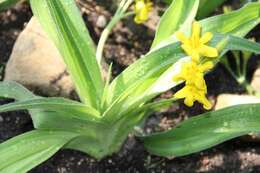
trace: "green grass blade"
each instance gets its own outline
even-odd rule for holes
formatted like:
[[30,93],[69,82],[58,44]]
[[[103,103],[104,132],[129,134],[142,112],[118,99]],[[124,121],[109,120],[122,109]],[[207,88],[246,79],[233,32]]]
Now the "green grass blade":
[[46,160],[50,157],[71,140],[76,136],[74,133],[58,131],[44,131],[36,130],[21,135],[13,138],[1,144],[0,145],[0,173],[24,173]]
[[47,33],[54,42],[63,57],[64,60],[72,77],[78,93],[80,97],[83,102],[96,108],[99,106],[101,100],[104,84],[101,75],[100,69],[95,56],[95,49],[92,41],[83,21],[79,11],[74,1],[74,0],[30,0],[31,6],[34,14],[38,19]]
[[251,104],[249,105],[241,105],[203,114],[185,121],[173,129],[168,131],[151,135],[146,136],[141,138],[144,142],[145,146],[151,153],[162,156],[181,156],[189,154],[203,150],[216,145],[233,138],[253,132],[260,132],[260,104]]
[[174,0],[169,7],[165,12],[163,16],[161,17],[160,22],[156,31],[155,38],[152,45],[152,48],[156,47],[160,42],[166,39],[177,31],[179,30],[186,25],[191,25],[196,15],[198,8],[199,4],[199,0]]

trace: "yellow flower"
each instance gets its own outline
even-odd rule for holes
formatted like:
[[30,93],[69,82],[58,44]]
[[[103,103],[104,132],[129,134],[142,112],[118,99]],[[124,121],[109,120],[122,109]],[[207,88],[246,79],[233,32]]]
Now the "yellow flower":
[[207,88],[206,83],[204,79],[204,73],[209,70],[213,68],[214,64],[210,61],[207,62],[202,64],[198,64],[197,62],[192,61],[190,62],[186,62],[186,63],[182,65],[181,73],[173,77],[174,82],[175,81],[185,81],[185,87],[177,92],[174,96],[176,98],[180,99],[184,98],[184,103],[189,107],[193,106],[194,102],[197,101],[202,104],[205,109],[211,109],[212,106],[210,102],[206,97],[207,92]]
[[148,20],[149,16],[149,12],[151,11],[152,7],[153,4],[152,4],[151,0],[135,0],[134,11],[136,15],[134,19],[134,21],[138,24],[144,23],[144,22]]
[[201,27],[199,23],[195,21],[192,26],[192,34],[190,38],[187,38],[182,32],[178,32],[177,31],[176,36],[182,43],[182,47],[185,52],[190,56],[191,56],[192,60],[198,62],[200,61],[200,57],[206,57],[213,58],[218,56],[218,51],[217,49],[206,45],[212,38],[213,37],[212,33],[209,32],[205,33],[200,39],[201,31]]
[[198,89],[196,86],[192,85],[186,85],[183,89],[179,90],[174,96],[176,98],[180,99],[184,98],[184,102],[186,106],[192,107],[195,101],[197,101],[202,104],[203,104],[204,109],[208,110],[212,108],[212,104],[210,102],[206,97],[207,89]]
[[203,89],[206,87],[204,79],[204,73],[209,70],[213,68],[214,64],[213,63],[209,61],[203,64],[199,64],[199,65],[195,62],[191,61],[193,62],[188,62],[182,65],[182,68],[181,73],[173,77],[173,80],[176,81],[185,81],[185,84],[188,85],[194,85],[198,88]]

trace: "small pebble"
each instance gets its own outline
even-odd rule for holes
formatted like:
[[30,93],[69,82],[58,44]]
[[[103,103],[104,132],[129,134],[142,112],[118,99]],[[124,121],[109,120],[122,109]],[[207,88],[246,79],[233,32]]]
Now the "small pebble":
[[96,26],[97,24],[97,27],[101,28],[105,28],[105,27],[107,24],[107,20],[104,15],[100,15],[97,19]]

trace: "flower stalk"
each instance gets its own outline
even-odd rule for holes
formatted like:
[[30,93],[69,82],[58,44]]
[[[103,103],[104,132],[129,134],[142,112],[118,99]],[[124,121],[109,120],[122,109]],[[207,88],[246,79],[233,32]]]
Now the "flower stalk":
[[190,38],[188,38],[181,32],[176,32],[176,37],[182,42],[181,46],[185,53],[191,57],[191,62],[187,62],[183,64],[180,74],[173,77],[173,81],[185,81],[185,87],[177,92],[173,97],[180,99],[184,98],[184,103],[189,107],[193,106],[194,102],[197,101],[203,105],[204,109],[208,110],[212,108],[212,104],[210,102],[206,97],[207,92],[207,88],[206,83],[204,79],[204,73],[210,70],[214,67],[214,63],[212,62],[212,58],[216,58],[218,55],[218,49],[205,45],[213,38],[213,34],[209,32],[205,33],[202,37],[200,37],[201,33],[201,28],[199,23],[195,21],[192,26],[192,34]]
[[100,65],[101,65],[101,61],[103,56],[103,50],[108,37],[115,25],[122,19],[129,16],[135,14],[132,12],[126,12],[129,7],[133,1],[134,0],[122,0],[120,4],[119,3],[119,8],[117,10],[115,14],[111,20],[103,31],[100,38],[97,48],[96,55],[97,60],[99,64]]

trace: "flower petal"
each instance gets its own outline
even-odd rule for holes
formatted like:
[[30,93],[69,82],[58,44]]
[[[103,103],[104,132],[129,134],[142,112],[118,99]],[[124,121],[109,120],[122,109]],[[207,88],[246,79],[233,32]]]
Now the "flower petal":
[[194,21],[192,25],[192,38],[196,40],[199,39],[201,31],[201,27],[199,23],[200,22]]
[[202,37],[201,36],[200,43],[205,44],[207,43],[212,39],[213,35],[211,32],[209,32],[205,33]]
[[201,102],[199,103],[203,104],[203,108],[207,110],[210,110],[212,108],[212,104],[211,103],[206,97],[207,96],[204,96],[200,98],[199,97],[198,102]]
[[185,80],[185,79],[182,74],[178,74],[180,75],[173,76],[172,80],[175,82],[182,81],[180,80]]
[[192,56],[193,52],[193,50],[191,46],[186,44],[182,44],[184,45],[181,45],[182,49],[190,56]]
[[150,0],[147,1],[143,0],[136,0],[135,2],[134,11],[136,15],[134,19],[134,21],[138,24],[144,23],[144,22],[148,20],[149,16],[149,12],[151,11],[152,7],[152,2],[151,4]]
[[177,31],[175,35],[178,40],[184,44],[188,44],[189,43],[189,39],[181,32],[178,31],[178,33]]
[[213,62],[209,61],[205,63],[200,65],[199,68],[202,73],[207,72],[205,71],[211,70],[214,66]]
[[200,54],[206,57],[213,57],[211,58],[216,57],[220,54],[218,54],[218,50],[215,48],[208,46],[204,45],[200,47]]
[[192,60],[196,62],[199,62],[200,59],[200,55],[198,51],[197,50],[193,50],[191,56]]
[[189,96],[189,88],[186,86],[180,90],[176,93],[174,95],[175,98],[180,98],[178,99],[184,98],[188,96]]
[[197,75],[193,77],[196,79],[194,79],[196,87],[200,90],[204,91],[202,92],[207,92],[207,88],[206,83],[204,79],[203,73],[199,74],[197,74]]
[[188,107],[192,107],[194,105],[194,101],[196,101],[192,98],[194,97],[188,96],[190,97],[186,97],[184,101],[184,104],[188,106]]

